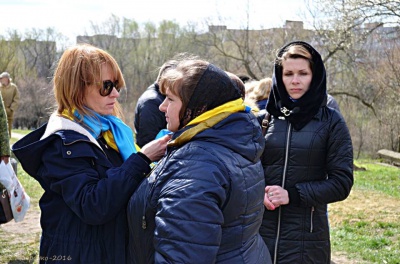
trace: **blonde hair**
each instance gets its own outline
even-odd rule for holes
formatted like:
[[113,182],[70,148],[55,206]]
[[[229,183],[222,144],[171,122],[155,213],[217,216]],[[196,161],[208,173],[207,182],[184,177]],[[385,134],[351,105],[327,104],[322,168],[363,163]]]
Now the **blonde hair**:
[[[69,48],[64,52],[59,61],[54,73],[53,80],[54,85],[53,88],[57,105],[57,113],[60,114],[65,110],[69,111],[70,116],[74,116],[72,112],[75,108],[81,116],[85,115],[94,116],[85,106],[84,102],[86,89],[91,85],[96,84],[101,88],[102,84],[101,79],[101,66],[105,64],[109,65],[118,83],[118,88],[125,87],[125,82],[122,73],[115,59],[110,54],[103,50],[88,44],[79,44]],[[123,117],[121,108],[118,102],[114,106],[113,115],[121,118]]]
[[253,91],[254,90],[258,83],[258,81],[256,80],[251,80],[253,81],[246,82],[245,85],[245,96],[246,98],[249,97],[250,93],[251,95]]
[[282,66],[282,61],[292,58],[292,59],[301,58],[306,59],[309,63],[311,71],[313,68],[312,54],[303,46],[298,44],[294,44],[289,46],[288,46],[281,55],[282,56],[277,56],[277,61],[276,63]]
[[253,99],[257,101],[263,100],[264,99],[268,99],[270,91],[271,91],[272,83],[272,78],[266,77],[268,78],[261,79],[260,81],[256,81],[253,88],[249,94],[248,97]]

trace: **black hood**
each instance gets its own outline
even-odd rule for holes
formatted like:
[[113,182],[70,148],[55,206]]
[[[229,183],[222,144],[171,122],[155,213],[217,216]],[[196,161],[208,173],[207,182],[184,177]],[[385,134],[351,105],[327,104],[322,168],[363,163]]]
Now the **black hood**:
[[241,98],[241,92],[236,82],[235,82],[228,76],[226,72],[212,64],[209,64],[194,89],[192,96],[190,98],[183,117],[180,122],[180,129],[186,125],[192,120],[203,113],[216,107],[233,100]]
[[[278,53],[278,58],[282,55],[288,47],[295,44],[303,46],[311,53],[313,64],[312,79],[309,90],[299,99],[295,101],[291,100],[286,90],[282,80],[282,67],[276,60],[274,66],[273,80],[272,87],[267,105],[267,111],[276,118],[283,117],[289,121],[297,131],[305,126],[316,114],[321,106],[326,104],[327,97],[326,82],[326,71],[321,56],[312,46],[305,42],[299,41],[295,41],[289,43],[280,49]],[[280,110],[285,108],[289,111],[286,111],[287,116]]]

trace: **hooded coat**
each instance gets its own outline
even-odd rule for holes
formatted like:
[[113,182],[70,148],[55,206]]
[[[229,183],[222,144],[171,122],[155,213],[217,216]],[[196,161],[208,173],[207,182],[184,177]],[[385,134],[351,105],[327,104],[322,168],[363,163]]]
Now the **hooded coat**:
[[44,191],[39,203],[41,210],[41,217],[40,221],[42,230],[39,259],[41,263],[91,263],[95,264],[126,263],[126,254],[128,238],[126,212],[126,205],[130,197],[139,184],[150,171],[148,163],[138,155],[133,154],[123,163],[118,153],[95,140],[91,134],[81,126],[65,118],[53,114],[47,124],[29,134],[13,145],[13,151],[25,171],[39,182]]
[[266,185],[279,185],[288,191],[289,197],[289,204],[281,206],[274,210],[265,210],[263,221],[260,232],[270,251],[274,263],[330,263],[330,239],[327,209],[327,204],[343,200],[349,195],[353,182],[353,150],[349,131],[343,118],[340,113],[326,106],[326,72],[321,58],[318,52],[308,44],[304,42],[297,41],[288,44],[279,51],[280,56],[289,45],[298,44],[306,47],[312,56],[313,66],[313,75],[309,90],[299,99],[291,101],[282,80],[282,69],[280,65],[275,64],[273,79],[273,85],[267,106],[268,112],[272,115],[270,123],[265,135],[265,148],[262,158]]
[[[258,232],[264,210],[262,200],[264,192],[264,181],[261,164],[259,158],[265,145],[259,124],[253,114],[245,111],[240,111],[231,114],[217,123],[207,125],[207,129],[190,134],[190,138],[185,138],[186,132],[195,127],[189,125],[175,132],[171,142],[181,142],[177,145],[169,146],[165,157],[161,160],[148,179],[144,181],[133,195],[128,205],[128,221],[130,229],[130,263],[236,263],[267,264],[271,262],[267,248]],[[224,86],[221,82],[230,78],[216,70],[217,74],[204,75],[200,86],[217,94],[217,88]],[[194,105],[200,105],[202,100],[195,95],[197,99],[191,99],[187,109],[195,109]],[[210,96],[209,101],[223,103],[222,97]],[[240,98],[240,94],[235,92],[236,98]],[[228,97],[226,92],[225,97],[226,102]],[[191,110],[190,113],[198,112]]]

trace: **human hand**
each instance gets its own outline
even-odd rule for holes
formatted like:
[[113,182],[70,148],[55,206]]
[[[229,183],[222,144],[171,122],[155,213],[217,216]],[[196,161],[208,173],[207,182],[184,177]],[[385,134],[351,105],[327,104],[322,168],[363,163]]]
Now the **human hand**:
[[9,160],[9,156],[1,156],[1,161],[2,161],[6,164],[8,164]]
[[264,204],[268,210],[273,210],[282,205],[285,205],[289,203],[289,198],[287,190],[284,189],[280,186],[275,185],[271,186],[265,186]]
[[266,191],[264,195],[264,200],[263,202],[265,206],[267,209],[268,210],[275,210],[275,206],[273,204],[269,199],[268,193]]
[[144,146],[141,148],[140,152],[144,154],[152,161],[157,161],[162,158],[165,153],[168,141],[170,140],[172,135],[166,135],[158,139],[156,139],[148,143]]

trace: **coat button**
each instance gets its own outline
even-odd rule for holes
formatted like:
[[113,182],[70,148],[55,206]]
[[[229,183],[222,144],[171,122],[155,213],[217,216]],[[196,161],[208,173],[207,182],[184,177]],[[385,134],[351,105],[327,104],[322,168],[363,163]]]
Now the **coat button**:
[[70,151],[65,152],[68,154],[66,155],[71,155],[73,153]]

